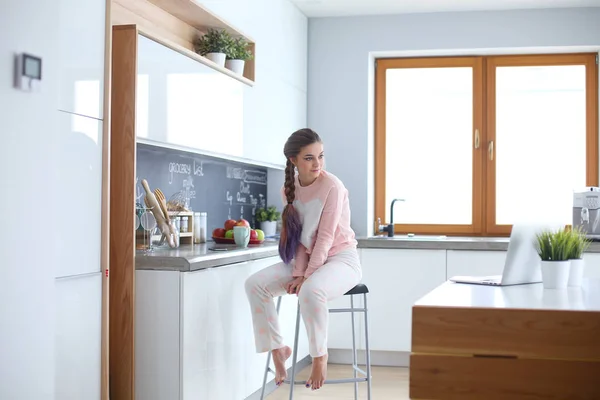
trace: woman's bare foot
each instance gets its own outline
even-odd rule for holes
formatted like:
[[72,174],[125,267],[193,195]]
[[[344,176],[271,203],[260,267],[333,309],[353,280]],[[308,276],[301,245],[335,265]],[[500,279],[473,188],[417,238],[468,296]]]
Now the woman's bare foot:
[[287,372],[285,366],[285,362],[290,356],[292,352],[291,348],[289,346],[285,346],[278,349],[272,350],[272,355],[275,366],[276,373],[275,376],[275,382],[277,386],[280,386],[287,377]]
[[324,354],[324,356],[313,358],[312,363],[312,369],[310,378],[306,381],[306,388],[310,387],[314,390],[320,389],[325,382],[327,371],[327,360],[328,356]]

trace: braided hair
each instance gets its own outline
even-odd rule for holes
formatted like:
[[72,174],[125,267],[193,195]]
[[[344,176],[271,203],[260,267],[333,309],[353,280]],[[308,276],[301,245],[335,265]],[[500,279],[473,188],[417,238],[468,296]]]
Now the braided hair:
[[285,171],[285,176],[284,191],[287,202],[282,213],[282,226],[279,244],[279,255],[286,264],[290,263],[294,256],[300,241],[302,230],[302,226],[299,215],[293,204],[295,197],[295,174],[294,165],[292,159],[298,156],[302,148],[317,142],[321,142],[319,135],[311,129],[303,128],[293,133],[285,143],[283,152],[287,160]]

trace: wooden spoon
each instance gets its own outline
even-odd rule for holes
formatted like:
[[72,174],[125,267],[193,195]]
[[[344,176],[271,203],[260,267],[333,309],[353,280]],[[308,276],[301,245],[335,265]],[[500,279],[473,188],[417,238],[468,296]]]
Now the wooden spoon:
[[170,247],[175,248],[176,246],[172,228],[170,222],[170,218],[164,216],[163,212],[159,203],[154,194],[150,189],[147,182],[144,178],[141,183],[146,193],[144,200],[147,207],[150,208],[155,217],[157,221],[157,224],[162,233],[165,234]]

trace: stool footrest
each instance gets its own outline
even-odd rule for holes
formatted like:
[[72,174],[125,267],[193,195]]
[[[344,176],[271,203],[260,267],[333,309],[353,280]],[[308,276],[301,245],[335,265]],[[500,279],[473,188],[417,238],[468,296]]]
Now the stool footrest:
[[331,313],[358,312],[364,312],[367,310],[364,308],[344,308],[340,309],[330,309],[329,312]]
[[[306,381],[295,380],[295,385],[301,385],[305,386],[306,385]],[[285,379],[283,382],[287,384],[290,384],[290,380],[289,379]]]
[[365,376],[367,376],[367,373],[357,366],[355,365],[353,366],[354,370],[355,370],[360,373],[364,375]]
[[340,384],[345,383],[362,382],[366,382],[367,380],[366,376],[365,378],[348,378],[342,379],[328,380],[326,379],[324,383],[327,385],[328,384]]

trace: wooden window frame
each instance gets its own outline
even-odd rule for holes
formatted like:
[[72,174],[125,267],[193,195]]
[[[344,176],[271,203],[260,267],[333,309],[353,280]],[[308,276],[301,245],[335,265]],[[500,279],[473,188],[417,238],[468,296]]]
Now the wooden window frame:
[[[598,66],[596,62],[596,53],[575,54],[511,55],[454,57],[398,58],[376,59],[375,81],[375,219],[380,218],[385,225],[386,208],[391,205],[385,204],[386,160],[386,104],[386,73],[387,69],[408,68],[430,68],[473,67],[473,122],[472,143],[473,147],[472,206],[472,223],[468,225],[428,224],[394,224],[394,233],[436,234],[480,236],[509,236],[512,225],[498,225],[495,220],[496,194],[496,158],[490,159],[488,149],[490,141],[496,142],[495,133],[496,112],[495,107],[495,72],[497,67],[512,66],[556,65],[586,65],[586,185],[591,186],[598,186]],[[475,146],[477,131],[479,135],[479,147]],[[381,233],[376,226],[375,234]]]

